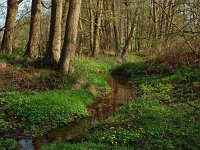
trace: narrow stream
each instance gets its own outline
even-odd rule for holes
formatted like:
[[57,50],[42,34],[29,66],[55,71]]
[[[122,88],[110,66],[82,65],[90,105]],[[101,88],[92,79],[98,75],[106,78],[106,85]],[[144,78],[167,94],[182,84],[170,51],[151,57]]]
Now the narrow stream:
[[110,95],[105,98],[97,99],[97,101],[89,108],[90,112],[90,117],[76,121],[64,127],[62,127],[52,131],[45,136],[44,137],[40,137],[33,139],[23,139],[19,141],[20,149],[21,150],[40,150],[43,145],[54,142],[59,143],[64,140],[68,140],[72,139],[76,137],[85,131],[85,130],[90,128],[94,123],[102,121],[114,115],[120,106],[124,105],[126,103],[131,99],[132,99],[136,98],[136,94],[134,90],[130,87],[121,83],[117,80],[112,77],[110,77],[109,82],[112,91]]

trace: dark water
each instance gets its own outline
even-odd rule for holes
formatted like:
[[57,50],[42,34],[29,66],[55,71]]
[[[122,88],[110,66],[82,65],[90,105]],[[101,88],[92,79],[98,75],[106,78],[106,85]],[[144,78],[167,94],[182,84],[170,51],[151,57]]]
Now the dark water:
[[85,130],[90,128],[94,123],[102,121],[108,118],[113,116],[119,108],[121,106],[128,102],[130,99],[134,99],[136,96],[134,95],[136,95],[134,90],[128,86],[123,84],[117,80],[111,77],[109,80],[109,83],[111,87],[112,91],[110,95],[104,98],[98,98],[97,100],[93,105],[89,107],[90,117],[83,119],[75,121],[69,125],[65,126],[66,127],[61,127],[48,133],[45,137],[41,137],[33,139],[23,139],[19,141],[20,147],[21,150],[40,150],[43,145],[47,144],[52,142],[59,143],[64,140],[68,140],[72,139],[76,137],[85,131]]

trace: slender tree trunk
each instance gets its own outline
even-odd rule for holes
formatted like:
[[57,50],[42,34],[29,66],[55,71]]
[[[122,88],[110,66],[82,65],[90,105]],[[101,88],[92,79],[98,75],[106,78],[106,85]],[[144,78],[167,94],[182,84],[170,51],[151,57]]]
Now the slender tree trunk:
[[76,48],[76,44],[78,31],[78,25],[81,8],[81,0],[70,0],[69,7],[69,9],[66,24],[66,28],[64,41],[63,48],[61,54],[61,56],[59,64],[59,71],[65,73],[63,74],[68,74],[73,72],[73,61],[75,53]]
[[100,34],[101,18],[102,13],[103,1],[101,0],[97,0],[97,9],[98,9],[96,13],[95,20],[94,36],[94,42],[93,47],[94,45],[92,55],[94,57],[98,57],[99,53],[100,45]]
[[82,54],[83,48],[82,50],[83,42],[83,37],[84,39],[83,32],[83,25],[81,19],[79,19],[80,33],[79,37],[79,41],[77,49],[78,55],[82,55]]
[[89,5],[90,19],[90,46],[91,52],[93,50],[94,38],[94,17],[93,10],[92,5],[93,7],[93,1],[91,0],[89,0]]
[[62,0],[52,0],[51,18],[50,32],[49,37],[49,42],[47,52],[45,57],[45,61],[50,63],[51,64],[55,62],[58,62],[60,58],[61,40],[61,31],[62,13]]
[[123,48],[121,56],[122,60],[124,60],[126,56],[128,50],[130,46],[134,31],[135,27],[135,21],[133,21],[131,25],[131,29],[127,39],[126,40],[124,48]]
[[152,7],[153,11],[152,9],[153,13],[152,11],[153,15],[153,41],[154,39],[153,43],[154,47],[155,46],[157,39],[157,19],[156,6],[156,0],[152,0]]
[[115,0],[112,1],[112,6],[113,20],[114,35],[115,39],[115,55],[118,56],[120,52],[119,51],[119,30],[118,32],[119,29],[117,25],[118,25],[116,15],[116,4]]
[[62,14],[62,30],[61,41],[61,46],[62,44],[61,48],[63,46],[65,33],[66,26],[66,22],[68,13],[69,5],[69,0],[65,0],[63,3],[63,6],[62,11],[63,9]]
[[31,22],[29,35],[29,39],[27,47],[25,54],[27,56],[31,58],[35,58],[38,57],[40,44],[40,30],[41,14],[41,4],[42,0],[32,0],[31,15]]
[[14,37],[14,32],[15,22],[18,10],[19,5],[22,1],[23,0],[18,1],[20,0],[7,0],[7,14],[6,18],[5,29],[1,45],[1,52],[12,53],[13,49],[13,44],[14,40],[13,35]]

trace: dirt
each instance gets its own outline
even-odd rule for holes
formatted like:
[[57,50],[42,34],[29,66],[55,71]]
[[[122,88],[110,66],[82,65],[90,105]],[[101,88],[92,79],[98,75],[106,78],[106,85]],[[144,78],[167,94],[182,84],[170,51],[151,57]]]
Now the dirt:
[[14,91],[27,92],[31,92],[35,91],[39,92],[58,89],[65,84],[66,84],[67,80],[65,79],[55,71],[48,71],[48,73],[43,70],[39,69],[32,68],[18,69],[15,67],[7,63],[3,62],[1,62],[0,65],[0,92]]

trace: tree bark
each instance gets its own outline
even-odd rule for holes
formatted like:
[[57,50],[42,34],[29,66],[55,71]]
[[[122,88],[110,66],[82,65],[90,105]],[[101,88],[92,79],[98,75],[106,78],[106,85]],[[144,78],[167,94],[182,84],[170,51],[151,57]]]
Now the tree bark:
[[94,57],[98,57],[99,53],[100,45],[100,34],[101,18],[102,13],[103,1],[101,0],[97,0],[97,8],[98,10],[96,12],[95,21],[94,36],[94,42],[93,47],[94,45],[92,55]]
[[91,0],[89,0],[89,6],[90,20],[90,47],[91,51],[93,51],[94,37],[94,21],[93,23],[94,19],[94,16],[92,7],[93,5],[93,1]]
[[13,44],[14,40],[13,35],[14,37],[14,30],[16,18],[18,10],[19,5],[22,1],[23,0],[18,1],[20,0],[8,0],[7,3],[7,14],[6,18],[5,29],[1,45],[1,52],[10,53],[12,53],[13,49]]
[[114,35],[115,39],[115,55],[118,56],[119,54],[119,33],[118,29],[119,31],[118,24],[116,16],[116,4],[115,0],[112,1],[112,6],[113,20]]
[[127,39],[126,38],[125,46],[123,48],[121,56],[122,60],[124,60],[126,56],[128,50],[130,46],[134,31],[135,27],[135,21],[133,21],[131,25],[131,29]]
[[61,57],[59,63],[59,71],[65,73],[63,74],[68,74],[73,72],[73,61],[76,49],[76,45],[78,29],[78,25],[81,8],[81,0],[70,0],[69,7],[68,15],[67,18],[65,35],[64,42],[61,54]]
[[50,65],[54,63],[59,61],[60,57],[61,45],[61,32],[62,14],[62,0],[52,0],[51,15],[51,23],[50,27],[49,42],[47,52],[45,58],[45,62]]
[[31,20],[29,36],[29,40],[27,45],[27,49],[26,50],[25,55],[31,58],[35,58],[38,57],[40,44],[40,30],[41,14],[41,9],[42,3],[41,5],[42,0],[32,0],[31,15]]

